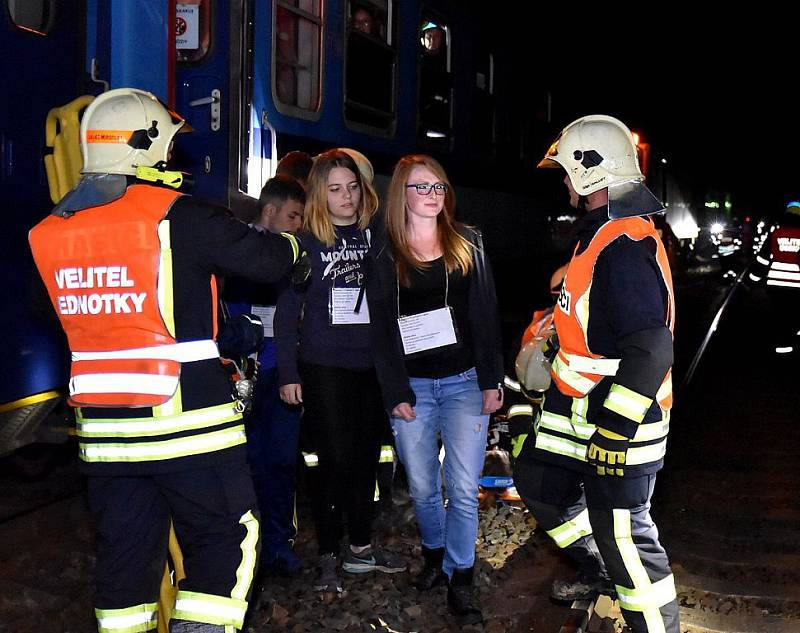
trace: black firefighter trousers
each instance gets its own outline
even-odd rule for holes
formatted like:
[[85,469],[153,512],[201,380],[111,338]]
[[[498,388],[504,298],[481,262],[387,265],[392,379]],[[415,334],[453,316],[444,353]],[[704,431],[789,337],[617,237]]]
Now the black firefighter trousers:
[[656,478],[655,474],[636,477],[618,477],[589,475],[534,460],[519,459],[514,467],[515,484],[523,499],[541,526],[586,574],[607,572],[616,588],[620,606],[627,625],[635,633],[679,633],[679,611],[673,578],[665,550],[660,544],[657,529],[650,515],[650,502]]
[[99,630],[104,633],[128,630],[152,630],[156,628],[156,606],[167,553],[170,518],[183,554],[186,577],[180,584],[173,616],[173,626],[182,621],[208,623],[208,631],[241,629],[258,556],[259,526],[251,476],[247,465],[243,461],[161,475],[126,477],[119,476],[103,477],[90,476],[88,480],[89,502],[96,524],[96,593],[95,604]]

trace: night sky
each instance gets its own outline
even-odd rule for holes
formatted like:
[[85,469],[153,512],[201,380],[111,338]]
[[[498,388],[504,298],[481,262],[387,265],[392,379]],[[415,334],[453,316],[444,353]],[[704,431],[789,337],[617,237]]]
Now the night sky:
[[[520,43],[517,58],[527,60],[531,80],[546,86],[552,96],[553,124],[559,129],[582,114],[607,114],[618,117],[650,144],[654,158],[664,157],[683,180],[731,195],[734,207],[743,214],[764,215],[780,212],[789,200],[800,199],[800,176],[797,172],[797,151],[800,146],[800,94],[796,34],[781,34],[782,16],[772,13],[768,32],[759,33],[759,21],[766,19],[760,13],[739,17],[740,26],[716,24],[700,25],[689,19],[674,27],[657,23],[665,15],[654,15],[633,24],[627,37],[606,32],[596,23],[591,34],[584,37],[579,27],[586,27],[596,17],[580,14],[583,9],[575,5],[557,19],[542,14],[531,2],[513,31]],[[531,24],[550,21],[552,30],[540,40],[530,37]],[[608,12],[598,11],[599,20]]]

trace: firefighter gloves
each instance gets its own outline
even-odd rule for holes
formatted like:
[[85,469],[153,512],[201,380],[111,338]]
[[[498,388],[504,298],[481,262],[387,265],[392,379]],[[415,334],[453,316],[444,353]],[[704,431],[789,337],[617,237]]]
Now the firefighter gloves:
[[630,440],[623,436],[602,428],[598,428],[591,436],[587,452],[587,461],[590,466],[596,466],[598,476],[614,475],[623,476],[627,453]]

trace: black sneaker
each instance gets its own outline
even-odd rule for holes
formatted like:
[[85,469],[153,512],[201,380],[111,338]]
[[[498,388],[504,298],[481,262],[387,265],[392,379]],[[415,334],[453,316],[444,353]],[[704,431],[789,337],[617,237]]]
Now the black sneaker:
[[384,573],[397,573],[405,571],[407,567],[405,562],[388,552],[370,546],[365,550],[358,554],[354,553],[350,547],[347,547],[342,568],[345,571],[352,573],[365,573],[375,571],[380,571]]

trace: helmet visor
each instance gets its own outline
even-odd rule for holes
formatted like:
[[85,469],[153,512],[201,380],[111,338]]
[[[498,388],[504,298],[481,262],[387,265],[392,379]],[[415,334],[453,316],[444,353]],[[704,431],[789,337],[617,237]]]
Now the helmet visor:
[[644,216],[659,213],[665,211],[665,207],[646,186],[642,180],[631,180],[617,183],[610,183],[608,187],[608,215],[610,219],[619,219],[629,217]]

